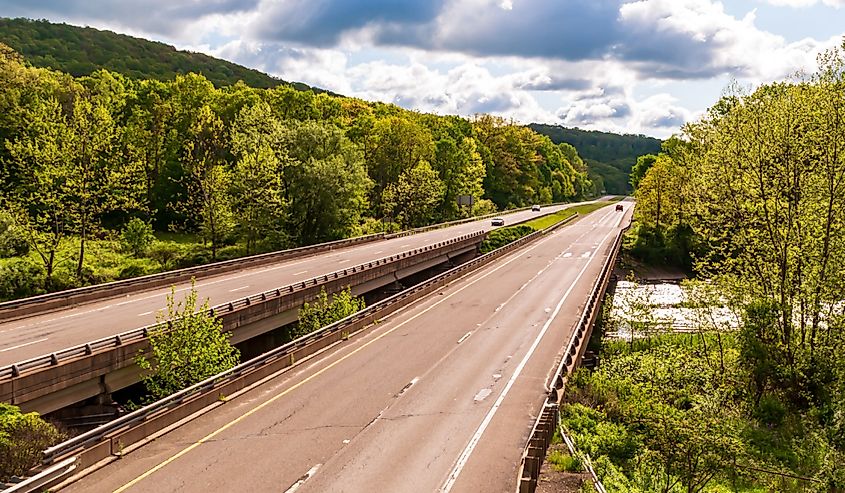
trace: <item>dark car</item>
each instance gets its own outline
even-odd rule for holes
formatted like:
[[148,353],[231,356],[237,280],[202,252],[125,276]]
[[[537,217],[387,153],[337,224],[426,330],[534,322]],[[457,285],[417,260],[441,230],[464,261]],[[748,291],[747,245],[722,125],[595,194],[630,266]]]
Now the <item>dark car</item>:
[[624,209],[622,204],[617,204],[615,208],[616,211],[623,211]]
[[504,226],[505,222],[503,218],[498,217],[492,219],[491,224],[494,226]]

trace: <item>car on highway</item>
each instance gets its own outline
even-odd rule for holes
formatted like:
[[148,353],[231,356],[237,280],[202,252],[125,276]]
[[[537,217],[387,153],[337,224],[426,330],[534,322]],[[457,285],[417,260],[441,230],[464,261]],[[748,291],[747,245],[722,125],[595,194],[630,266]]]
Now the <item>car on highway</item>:
[[617,204],[615,210],[618,211],[623,211],[624,209],[622,204]]
[[495,217],[497,218],[493,218],[491,222],[492,226],[504,226],[505,222],[503,218],[499,217]]
[[532,211],[536,212],[541,210],[541,209],[540,205],[533,205],[532,207]]

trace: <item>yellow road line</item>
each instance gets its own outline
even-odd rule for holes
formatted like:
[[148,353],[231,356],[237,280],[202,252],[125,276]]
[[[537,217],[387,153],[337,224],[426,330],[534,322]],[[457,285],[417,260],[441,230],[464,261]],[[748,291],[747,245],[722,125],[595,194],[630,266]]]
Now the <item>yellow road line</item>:
[[429,307],[381,334],[368,342],[296,384],[269,399],[214,431],[150,469],[126,484],[114,491],[114,493],[121,493],[203,444],[236,424],[321,375],[386,336],[423,315],[462,291],[508,265],[541,245],[555,236],[547,236],[546,238],[542,238],[533,246],[529,248],[481,276],[476,278],[450,294],[441,298]]

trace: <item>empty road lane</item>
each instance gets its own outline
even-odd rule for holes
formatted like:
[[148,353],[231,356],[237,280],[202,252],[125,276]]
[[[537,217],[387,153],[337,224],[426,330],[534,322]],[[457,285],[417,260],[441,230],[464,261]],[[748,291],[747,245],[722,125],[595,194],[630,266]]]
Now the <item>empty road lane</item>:
[[65,491],[107,492],[112,491],[152,492],[249,491],[345,492],[514,491],[521,452],[532,424],[543,403],[546,382],[618,232],[631,215],[628,206],[623,214],[608,206],[449,285],[371,328],[345,345],[307,361],[78,481]]

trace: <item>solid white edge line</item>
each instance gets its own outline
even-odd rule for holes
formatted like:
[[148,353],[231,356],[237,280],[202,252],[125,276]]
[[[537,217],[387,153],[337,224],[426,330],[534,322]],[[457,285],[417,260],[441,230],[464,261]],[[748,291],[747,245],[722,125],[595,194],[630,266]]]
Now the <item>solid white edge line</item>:
[[[514,383],[521,373],[553,321],[559,313],[564,303],[586,270],[597,256],[592,256],[587,262],[557,304],[553,313],[547,321],[508,381],[503,390],[459,457],[446,482],[440,490],[443,493],[450,492],[471,455]],[[602,245],[621,223],[621,218],[615,227],[601,240]]]
[[25,343],[14,346],[0,350],[0,352],[4,352],[9,351],[27,346],[35,344],[46,341],[50,338],[44,338],[42,339],[41,339]]

